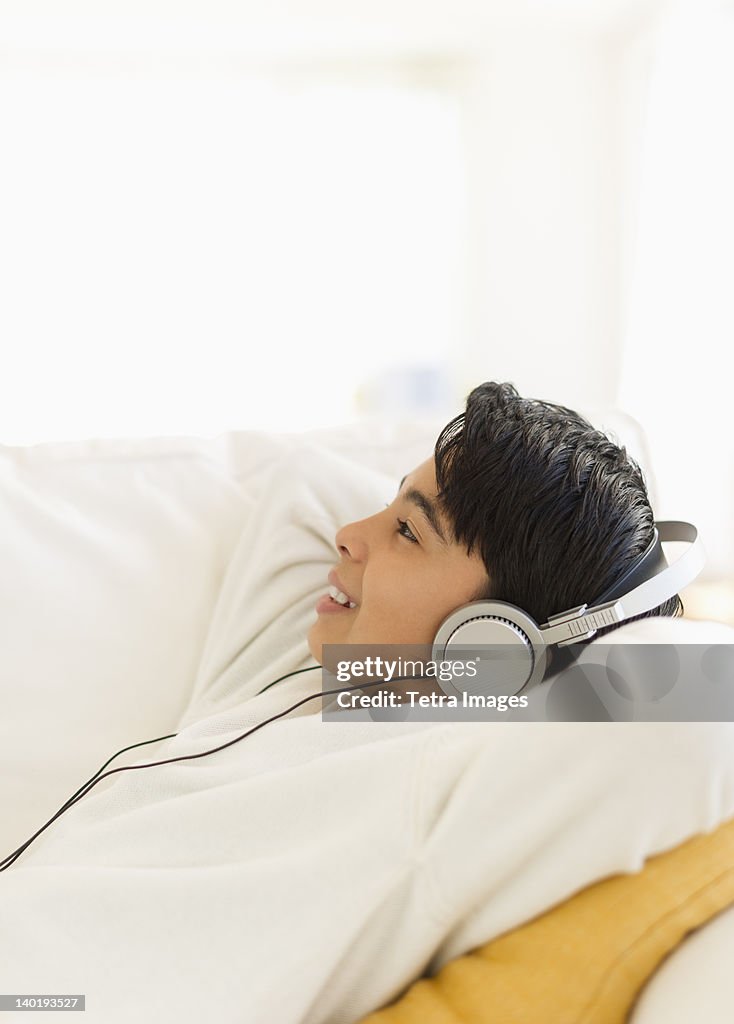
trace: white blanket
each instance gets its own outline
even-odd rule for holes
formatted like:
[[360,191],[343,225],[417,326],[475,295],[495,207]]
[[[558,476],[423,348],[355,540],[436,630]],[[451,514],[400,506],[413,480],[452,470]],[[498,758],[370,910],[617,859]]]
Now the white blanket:
[[[220,1022],[224,1024],[347,1024],[398,995],[416,976],[530,918],[609,873],[638,870],[646,859],[734,815],[734,724],[322,722],[318,698],[243,740],[206,757],[116,774],[100,783],[48,828],[0,878],[0,991],[6,993],[84,993],[89,1024]],[[344,520],[375,511],[394,494],[397,480],[307,443],[274,459],[262,483],[262,500],[250,507],[222,587],[188,707],[173,739],[128,753],[109,766],[145,763],[204,751],[230,740],[320,687],[319,669],[290,677],[258,696],[258,691],[280,675],[315,664],[304,640],[329,568],[338,563],[333,533]],[[659,622],[661,639],[705,639],[696,624]]]

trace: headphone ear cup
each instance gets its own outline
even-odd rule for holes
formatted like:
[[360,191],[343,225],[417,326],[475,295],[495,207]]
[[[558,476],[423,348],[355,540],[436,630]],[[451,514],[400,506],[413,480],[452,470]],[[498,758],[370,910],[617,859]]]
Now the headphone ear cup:
[[548,662],[547,648],[537,623],[525,612],[507,601],[473,601],[453,611],[439,626],[434,639],[432,657],[434,661],[476,662],[476,674],[452,673],[451,681],[439,681],[445,694],[462,698],[464,693],[473,696],[513,696],[544,679]]

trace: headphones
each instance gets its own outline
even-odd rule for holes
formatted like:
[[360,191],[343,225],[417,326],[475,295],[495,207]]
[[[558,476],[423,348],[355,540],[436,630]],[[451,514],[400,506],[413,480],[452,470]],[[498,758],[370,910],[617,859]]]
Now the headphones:
[[[549,647],[570,645],[579,640],[591,638],[599,628],[621,622],[656,607],[694,579],[703,567],[705,556],[696,528],[687,522],[657,522],[652,542],[630,569],[589,607],[585,604],[553,616],[542,627],[525,611],[509,603],[497,600],[471,602],[455,610],[439,626],[433,644],[434,660],[440,660],[461,648],[487,645],[501,650],[500,657],[490,657],[489,671],[477,674],[470,692],[488,695],[514,694],[541,681],[546,675]],[[128,746],[115,754],[29,839],[0,862],[0,871],[7,870],[49,825],[103,779],[113,774],[202,757],[228,747],[307,702],[328,695],[385,683],[379,679],[354,686],[317,691],[217,747],[195,754],[104,770],[114,758],[128,750],[177,736],[172,734]],[[685,541],[690,545],[682,557],[669,567],[662,550],[661,541]],[[285,678],[323,667],[318,664],[288,673],[268,684],[258,695]],[[446,694],[461,696],[451,683],[441,681],[440,685]]]
[[[537,685],[546,677],[550,661],[555,661],[551,648],[563,648],[593,637],[598,629],[619,623],[651,610],[675,595],[698,575],[705,562],[705,553],[695,525],[680,521],[655,522],[653,538],[647,548],[624,574],[589,605],[583,604],[552,616],[541,626],[525,611],[510,603],[499,600],[481,600],[470,602],[449,614],[438,628],[433,643],[432,660],[439,662],[463,651],[484,648],[476,677],[460,676],[462,688],[455,687],[451,681],[438,683],[445,694],[461,698],[464,692],[474,695],[514,695]],[[688,549],[671,566],[662,551],[663,542],[688,542]],[[559,659],[563,668],[573,659],[574,649]]]

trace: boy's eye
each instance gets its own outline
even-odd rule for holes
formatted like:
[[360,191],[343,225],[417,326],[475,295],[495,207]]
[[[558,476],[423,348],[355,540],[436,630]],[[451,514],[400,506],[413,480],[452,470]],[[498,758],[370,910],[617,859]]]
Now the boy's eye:
[[417,538],[413,535],[408,524],[404,521],[398,518],[399,527],[397,532],[404,536],[408,539],[417,544],[418,542]]
[[[398,517],[397,521],[399,525],[397,532],[413,543],[419,544],[417,539],[412,532],[406,521],[402,520]],[[385,507],[390,507],[386,502]]]

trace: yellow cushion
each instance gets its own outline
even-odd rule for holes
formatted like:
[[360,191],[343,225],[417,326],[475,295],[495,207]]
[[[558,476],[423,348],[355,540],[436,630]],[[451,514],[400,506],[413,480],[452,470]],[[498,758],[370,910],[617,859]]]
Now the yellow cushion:
[[687,935],[734,902],[734,818],[708,834],[696,836],[672,850],[649,859],[638,873],[613,876],[586,888],[544,914],[444,966],[434,978],[418,980],[396,1003],[365,1018],[362,1024],[583,1024],[622,1024],[644,984],[666,957]]

